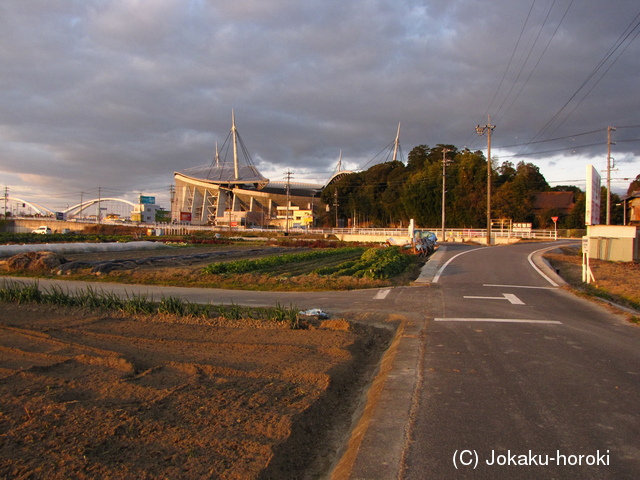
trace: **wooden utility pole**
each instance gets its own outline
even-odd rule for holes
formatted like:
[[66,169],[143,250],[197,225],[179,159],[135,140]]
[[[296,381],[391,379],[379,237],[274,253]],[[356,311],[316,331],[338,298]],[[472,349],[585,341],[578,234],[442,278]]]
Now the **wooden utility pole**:
[[606,217],[606,225],[610,225],[611,203],[611,171],[612,167],[611,160],[611,146],[616,144],[611,142],[611,131],[617,130],[613,127],[609,126],[607,128],[607,194]]
[[443,171],[442,172],[442,232],[442,241],[446,241],[445,226],[445,201],[446,195],[445,197],[446,191],[446,166],[447,164],[446,153],[452,150],[443,147],[442,150],[443,157],[442,162]]
[[487,232],[486,241],[487,245],[491,245],[491,180],[492,174],[491,151],[491,135],[495,125],[490,125],[490,116],[488,116],[488,124],[484,126],[476,125],[476,133],[481,136],[486,132],[488,139],[487,166]]

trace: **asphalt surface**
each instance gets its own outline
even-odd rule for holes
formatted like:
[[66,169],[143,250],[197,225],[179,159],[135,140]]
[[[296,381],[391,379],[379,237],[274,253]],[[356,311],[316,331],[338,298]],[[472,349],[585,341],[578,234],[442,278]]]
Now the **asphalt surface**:
[[[512,479],[627,479],[640,478],[640,421],[637,400],[640,393],[640,329],[596,303],[579,298],[556,286],[562,282],[554,273],[530,262],[531,254],[540,245],[522,244],[513,246],[484,248],[448,247],[447,260],[452,259],[436,280],[434,294],[440,301],[431,301],[425,323],[419,376],[398,478],[409,479],[447,478]],[[351,478],[383,478],[368,470],[355,471]]]
[[[640,328],[599,304],[576,297],[561,288],[563,282],[534,252],[555,243],[484,247],[451,244],[441,247],[425,266],[422,277],[413,286],[375,290],[300,293],[227,291],[207,289],[100,284],[95,288],[119,294],[145,294],[153,297],[178,296],[194,302],[233,303],[244,305],[294,305],[301,309],[319,308],[328,313],[396,329],[397,334],[363,400],[359,417],[355,419],[351,438],[337,457],[332,479],[423,479],[490,478],[625,479],[640,478],[640,354]],[[86,283],[63,281],[66,289],[86,288]],[[57,282],[40,280],[41,286]]]

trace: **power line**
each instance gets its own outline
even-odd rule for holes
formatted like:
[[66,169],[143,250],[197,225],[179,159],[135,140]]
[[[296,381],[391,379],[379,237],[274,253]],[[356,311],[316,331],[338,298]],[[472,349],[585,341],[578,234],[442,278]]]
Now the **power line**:
[[530,145],[534,144],[545,143],[554,141],[563,140],[596,133],[600,133],[607,130],[604,128],[587,132],[580,133],[558,137],[552,139],[542,140],[530,142],[519,144],[506,145],[497,147],[498,148],[510,148],[514,147]]
[[[640,12],[632,21],[619,37],[613,45],[592,71],[565,103],[540,130],[531,140],[534,140],[543,134],[546,130],[550,128],[553,122],[559,118],[561,114],[568,106],[587,85],[612,57],[614,54],[640,25],[640,23],[636,23],[640,16]],[[617,55],[588,91],[584,94],[582,98],[566,117],[549,133],[552,134],[564,123],[580,104],[582,103],[620,57],[640,33],[640,30]]]
[[[570,4],[567,7],[562,17],[558,23],[554,31],[527,77],[520,88],[518,92],[502,115],[503,116],[498,118],[498,121],[503,119],[512,107],[522,92],[540,63],[551,43],[568,13],[572,5],[574,0],[571,0]],[[504,101],[503,104],[498,111],[498,114],[504,105]],[[548,13],[551,14],[551,8]],[[506,97],[505,100],[506,101],[508,97]],[[515,81],[514,84],[515,87]]]
[[[510,68],[514,58],[516,52],[521,41],[528,22],[536,2],[535,0],[532,3],[524,23],[521,30],[517,41],[512,52],[506,68],[503,74],[500,82],[485,114],[485,117],[491,113],[491,108],[504,82],[507,73]],[[500,109],[499,107],[498,113]]]

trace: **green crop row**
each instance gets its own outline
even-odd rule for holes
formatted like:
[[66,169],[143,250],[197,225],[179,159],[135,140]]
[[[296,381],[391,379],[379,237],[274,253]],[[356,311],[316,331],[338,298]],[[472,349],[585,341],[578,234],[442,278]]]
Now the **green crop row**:
[[382,254],[378,255],[374,264],[367,269],[363,274],[363,278],[376,279],[386,279],[403,273],[411,261],[408,255],[402,253],[399,247],[392,246],[386,249],[382,250]]
[[336,266],[319,268],[313,272],[319,275],[348,276],[362,277],[370,279],[386,279],[403,272],[410,262],[409,257],[401,252],[399,248],[395,246],[383,249],[372,248],[365,251],[362,255],[359,260],[354,261],[344,262]]
[[0,301],[22,304],[27,303],[36,303],[63,306],[118,311],[128,314],[169,314],[190,317],[215,318],[221,317],[229,320],[252,319],[288,323],[291,328],[298,328],[299,324],[298,309],[294,306],[285,307],[278,304],[276,307],[246,307],[234,304],[228,305],[199,304],[190,302],[174,297],[162,297],[159,302],[142,295],[132,295],[121,298],[112,293],[99,291],[89,288],[72,294],[57,286],[53,286],[47,289],[41,289],[37,283],[8,282],[0,290]]
[[204,273],[213,274],[238,274],[267,269],[286,264],[308,261],[361,250],[361,247],[348,247],[344,248],[325,250],[316,250],[308,252],[293,254],[275,255],[254,260],[242,260],[227,262],[219,262],[210,264],[203,269]]

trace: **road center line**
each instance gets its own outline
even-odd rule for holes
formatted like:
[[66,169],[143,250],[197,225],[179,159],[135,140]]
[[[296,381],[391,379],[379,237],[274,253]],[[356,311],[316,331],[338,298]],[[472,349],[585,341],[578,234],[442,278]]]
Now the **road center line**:
[[509,319],[487,318],[434,318],[434,321],[439,322],[473,322],[496,323],[519,323],[542,324],[563,324],[559,321],[549,320],[517,319]]

